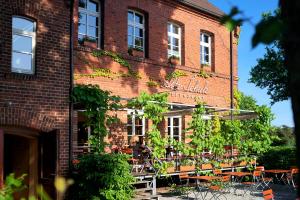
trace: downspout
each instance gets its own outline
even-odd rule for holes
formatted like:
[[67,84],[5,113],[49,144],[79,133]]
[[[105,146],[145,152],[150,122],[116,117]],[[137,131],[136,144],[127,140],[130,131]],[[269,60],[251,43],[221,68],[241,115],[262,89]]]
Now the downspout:
[[[233,120],[233,111],[234,105],[233,101],[234,103],[233,86],[234,88],[233,81],[233,38],[232,31],[230,31],[230,109],[231,107],[230,116],[231,123]],[[231,154],[233,157],[233,148],[234,150],[233,144],[231,144]]]
[[[74,84],[73,81],[73,41],[74,23],[73,19],[74,9],[74,0],[70,0],[70,39],[69,43],[70,47],[69,52],[70,72],[69,77],[70,75],[69,97],[71,96],[73,89]],[[72,150],[73,144],[72,140],[73,132],[73,103],[71,99],[71,98],[69,100],[69,169],[71,168],[72,162]]]

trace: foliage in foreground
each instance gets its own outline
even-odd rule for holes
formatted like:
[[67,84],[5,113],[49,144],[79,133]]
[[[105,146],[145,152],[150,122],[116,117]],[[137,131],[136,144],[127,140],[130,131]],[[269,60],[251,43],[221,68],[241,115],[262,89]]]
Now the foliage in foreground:
[[75,182],[71,192],[72,196],[72,199],[99,200],[97,199],[106,200],[128,200],[132,198],[133,194],[133,188],[131,184],[134,180],[134,179],[130,172],[130,166],[127,161],[128,156],[121,154],[93,154],[89,155],[84,155],[80,158],[78,163],[74,167],[74,172],[73,174]]
[[13,195],[14,193],[22,190],[26,188],[25,187],[23,183],[24,179],[26,175],[23,175],[17,178],[15,178],[15,174],[11,173],[13,174],[8,175],[6,178],[4,186],[0,191],[0,200],[12,200],[14,199]]

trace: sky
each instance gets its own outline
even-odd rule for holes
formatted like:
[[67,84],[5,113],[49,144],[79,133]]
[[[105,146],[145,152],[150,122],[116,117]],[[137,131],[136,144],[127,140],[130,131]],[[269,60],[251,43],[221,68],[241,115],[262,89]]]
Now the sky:
[[273,125],[278,126],[285,125],[293,127],[294,125],[292,114],[291,104],[290,101],[285,101],[277,103],[271,106],[270,102],[270,98],[267,94],[267,91],[259,88],[252,84],[247,82],[250,77],[250,71],[251,67],[255,66],[257,62],[255,61],[259,58],[263,57],[265,50],[265,45],[260,45],[254,49],[252,48],[251,43],[251,38],[254,33],[255,29],[254,25],[258,23],[261,19],[261,15],[263,12],[272,11],[278,7],[278,0],[208,0],[212,3],[226,13],[230,12],[232,6],[237,6],[239,10],[243,11],[243,16],[250,18],[250,22],[245,22],[241,28],[240,41],[239,39],[238,58],[239,90],[245,93],[245,94],[253,96],[257,101],[259,105],[267,105],[271,107],[272,111],[275,115],[275,120],[271,121]]

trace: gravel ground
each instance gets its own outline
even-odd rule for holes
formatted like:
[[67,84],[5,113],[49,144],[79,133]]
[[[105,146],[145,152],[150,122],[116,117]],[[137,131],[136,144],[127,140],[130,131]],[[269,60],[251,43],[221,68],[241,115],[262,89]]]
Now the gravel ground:
[[[220,200],[226,199],[229,200],[263,200],[262,194],[261,192],[257,192],[253,194],[249,195],[249,191],[244,195],[242,195],[246,192],[245,188],[239,188],[234,195],[233,189],[230,190],[230,193],[226,193],[225,197],[220,197]],[[195,193],[191,192],[190,192],[188,196],[189,197],[188,199],[186,195],[181,195],[173,193],[171,188],[167,187],[163,187],[165,188],[159,188],[157,189],[157,193],[160,197],[158,198],[161,200],[188,200],[186,199],[192,200],[196,199],[195,197]],[[275,200],[294,200],[296,197],[296,192],[286,185],[270,185],[273,190],[275,196]],[[205,198],[206,199],[211,199],[212,195],[209,192]],[[203,199],[198,193],[198,199]]]

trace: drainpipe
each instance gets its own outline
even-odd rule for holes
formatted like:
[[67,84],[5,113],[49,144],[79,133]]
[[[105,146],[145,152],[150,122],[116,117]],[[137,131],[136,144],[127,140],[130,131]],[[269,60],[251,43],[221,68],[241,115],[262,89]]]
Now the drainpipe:
[[[70,39],[69,43],[70,47],[69,52],[70,72],[69,76],[70,80],[69,91],[69,97],[71,97],[72,92],[74,84],[73,86],[73,39],[74,25],[73,16],[74,4],[74,0],[70,0]],[[72,160],[72,150],[73,144],[72,140],[73,132],[73,103],[70,98],[69,103],[69,169],[71,168]]]
[[[231,107],[230,115],[230,119],[232,123],[233,117],[233,110],[234,106],[233,101],[234,100],[233,89],[234,85],[233,84],[233,38],[232,31],[230,31],[230,109]],[[233,143],[231,146],[231,153],[233,157]]]

